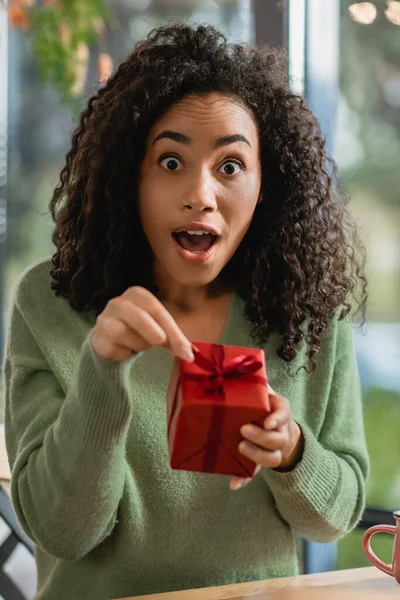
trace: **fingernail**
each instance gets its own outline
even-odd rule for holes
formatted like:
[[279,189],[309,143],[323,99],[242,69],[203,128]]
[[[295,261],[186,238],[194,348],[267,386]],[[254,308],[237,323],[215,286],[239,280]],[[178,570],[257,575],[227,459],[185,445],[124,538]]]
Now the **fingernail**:
[[194,360],[194,355],[192,349],[185,346],[181,350],[180,355],[182,359],[188,362],[193,362]]
[[245,425],[241,428],[240,432],[241,430],[242,435],[246,436],[247,435],[252,435],[250,434],[254,433],[255,429],[252,425]]
[[271,422],[270,420],[269,427],[271,429],[276,429],[278,424],[276,420],[272,420]]
[[235,491],[239,489],[242,488],[242,484],[241,482],[237,482],[237,483],[232,484],[231,488],[234,492]]
[[247,444],[246,442],[241,442],[239,445],[239,450],[241,453],[245,453],[246,452]]

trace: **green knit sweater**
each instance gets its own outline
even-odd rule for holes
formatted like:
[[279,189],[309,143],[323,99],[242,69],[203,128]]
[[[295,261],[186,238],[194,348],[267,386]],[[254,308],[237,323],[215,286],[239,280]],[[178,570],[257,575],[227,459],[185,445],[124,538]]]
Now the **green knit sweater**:
[[[6,442],[12,473],[12,499],[21,525],[35,544],[38,573],[37,600],[98,600],[293,575],[298,572],[294,531],[309,539],[324,542],[333,541],[354,528],[363,510],[368,463],[363,427],[361,399],[350,323],[334,320],[322,344],[317,371],[310,375],[298,367],[305,363],[305,347],[289,365],[277,357],[278,336],[273,336],[265,348],[269,381],[276,392],[290,399],[294,417],[304,433],[305,445],[302,460],[292,471],[284,473],[264,468],[246,488],[235,492],[229,490],[229,477],[170,470],[167,441],[165,397],[173,360],[167,351],[157,348],[140,354],[121,364],[98,357],[91,346],[91,331],[95,322],[94,313],[78,313],[50,290],[50,260],[31,267],[19,280],[11,313],[5,357],[6,411]],[[243,312],[243,301],[235,294],[220,343],[254,347]]]

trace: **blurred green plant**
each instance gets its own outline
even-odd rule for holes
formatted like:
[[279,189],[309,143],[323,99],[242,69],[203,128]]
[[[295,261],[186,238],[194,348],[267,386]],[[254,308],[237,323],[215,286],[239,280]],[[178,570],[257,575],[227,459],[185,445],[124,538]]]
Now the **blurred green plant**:
[[[400,415],[400,391],[371,388],[364,395],[364,417],[367,442],[371,463],[371,472],[367,492],[367,506],[371,508],[378,508],[390,511],[400,508],[400,467],[399,463],[400,439],[399,433]],[[338,546],[338,559],[336,569],[358,568],[371,565],[362,550],[362,530],[357,529],[342,539]],[[372,543],[374,550],[381,559],[390,563],[393,544],[393,537],[386,534],[380,534],[373,538]]]
[[80,109],[80,96],[84,88],[88,71],[91,47],[98,45],[98,73],[100,83],[104,83],[112,73],[112,60],[106,50],[106,26],[115,25],[115,19],[103,0],[11,0],[8,6],[9,21],[11,27],[23,30],[31,37],[33,53],[37,63],[39,77],[44,81],[50,82],[59,92],[62,102],[69,105],[73,110]]

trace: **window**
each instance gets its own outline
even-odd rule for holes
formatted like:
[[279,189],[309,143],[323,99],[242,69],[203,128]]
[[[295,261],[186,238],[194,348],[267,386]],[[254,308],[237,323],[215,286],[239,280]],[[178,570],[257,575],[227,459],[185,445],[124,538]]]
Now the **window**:
[[[395,13],[400,17],[400,2],[382,2],[368,3],[369,7],[356,2],[351,4],[342,0],[340,4],[340,73],[337,119],[333,137],[334,155],[339,167],[339,174],[351,197],[351,208],[361,226],[369,253],[370,304],[365,334],[357,333],[355,337],[360,374],[363,388],[366,432],[371,461],[371,476],[368,488],[367,505],[372,508],[397,509],[400,496],[400,364],[400,64],[397,49],[400,33],[400,18],[395,19]],[[343,568],[369,565],[361,550],[362,531],[356,531],[339,544],[338,567]],[[385,562],[391,562],[392,536],[383,536],[375,542],[375,550]]]
[[[367,3],[344,0],[306,0],[305,95],[319,122],[326,137],[328,149],[338,164],[338,175],[350,195],[350,209],[361,227],[361,235],[367,246],[369,257],[369,301],[368,321],[363,331],[355,330],[355,344],[363,394],[366,433],[371,462],[371,475],[367,491],[367,508],[391,511],[397,508],[400,491],[400,468],[398,460],[400,449],[400,252],[400,206],[399,202],[400,164],[400,64],[396,50],[400,32],[400,3],[383,0]],[[363,531],[360,527],[341,541],[338,546],[336,568],[350,568],[370,565],[362,551],[361,539]],[[316,565],[315,570],[333,568],[334,552],[320,546],[309,549],[310,561]],[[393,542],[390,536],[376,536],[372,543],[383,561],[390,562]],[[289,27],[299,32],[301,28],[291,21]]]

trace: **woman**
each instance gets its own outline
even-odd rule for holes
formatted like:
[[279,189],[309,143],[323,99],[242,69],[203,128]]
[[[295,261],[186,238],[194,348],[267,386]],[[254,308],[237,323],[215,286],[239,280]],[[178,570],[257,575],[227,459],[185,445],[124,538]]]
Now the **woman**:
[[[52,259],[29,268],[17,286],[8,335],[5,369],[7,394],[6,437],[12,472],[12,496],[21,525],[37,546],[38,599],[104,599],[297,574],[294,530],[306,538],[324,542],[335,540],[353,529],[363,512],[368,464],[363,428],[359,385],[350,325],[346,319],[354,295],[363,315],[365,304],[365,280],[358,239],[343,202],[336,197],[326,163],[324,143],[316,121],[302,100],[289,90],[283,53],[229,44],[214,28],[175,25],[157,29],[133,52],[84,110],[51,203],[56,251]],[[167,445],[165,397],[174,356],[193,361],[191,341],[265,348],[273,411],[261,427],[243,426],[240,451],[259,465],[252,481],[226,477],[170,470]]]

